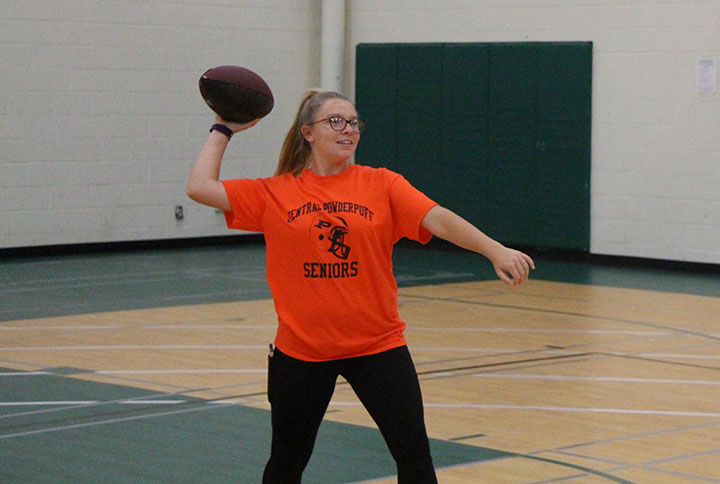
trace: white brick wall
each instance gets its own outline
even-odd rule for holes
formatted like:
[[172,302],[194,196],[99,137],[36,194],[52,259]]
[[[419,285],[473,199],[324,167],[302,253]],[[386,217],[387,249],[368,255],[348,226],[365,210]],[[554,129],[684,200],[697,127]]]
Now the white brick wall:
[[714,58],[720,64],[720,0],[408,0],[400,1],[366,0],[351,3],[347,77],[350,92],[354,75],[354,45],[364,42],[486,42],[509,41],[593,41],[594,47],[591,207],[591,253],[715,263],[720,261],[720,92],[701,94],[695,88],[695,66],[698,58]]
[[[0,247],[186,237],[227,234],[221,219],[214,211],[192,203],[183,195],[187,174],[212,118],[199,96],[196,81],[206,68],[221,64],[242,64],[263,74],[277,97],[275,111],[257,127],[232,141],[222,176],[263,176],[272,173],[283,136],[303,90],[319,82],[320,0],[28,0],[21,2],[2,1],[0,19]],[[702,94],[695,90],[695,62],[700,58],[720,59],[720,0],[355,0],[347,2],[347,32],[346,93],[353,97],[355,44],[362,42],[590,41],[594,42],[591,253],[703,262],[720,263],[720,93]],[[186,219],[178,224],[172,215],[176,204],[185,206]]]
[[[218,214],[187,199],[184,186],[192,163],[214,117],[199,95],[197,80],[207,68],[222,64],[239,64],[257,71],[270,83],[277,105],[269,117],[252,130],[237,137],[229,147],[223,177],[270,175],[275,167],[279,146],[304,88],[318,84],[319,1],[307,0],[205,0],[29,0],[21,2],[2,1],[0,12],[0,244],[0,248],[77,243],[192,237],[229,233]],[[174,217],[174,205],[185,206],[185,219],[178,223]]]

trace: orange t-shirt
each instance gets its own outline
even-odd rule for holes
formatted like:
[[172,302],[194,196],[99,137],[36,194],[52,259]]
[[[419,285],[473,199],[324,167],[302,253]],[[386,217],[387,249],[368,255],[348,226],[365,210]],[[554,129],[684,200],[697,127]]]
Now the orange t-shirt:
[[287,174],[269,178],[228,180],[223,182],[233,210],[225,214],[228,228],[263,232],[266,242],[267,281],[272,292],[279,323],[275,344],[283,352],[295,358],[310,361],[322,361],[373,354],[404,345],[404,323],[398,315],[398,291],[392,268],[392,246],[403,236],[426,244],[433,235],[421,226],[422,218],[436,203],[410,185],[404,177],[389,170],[352,165],[338,175],[321,177],[306,169],[300,177]]

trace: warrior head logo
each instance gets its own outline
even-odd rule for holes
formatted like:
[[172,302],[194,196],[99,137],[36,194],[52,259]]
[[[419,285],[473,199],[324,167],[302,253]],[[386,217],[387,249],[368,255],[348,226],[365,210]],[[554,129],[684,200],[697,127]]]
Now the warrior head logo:
[[347,260],[351,248],[345,244],[345,235],[348,234],[348,225],[346,221],[340,217],[333,217],[321,216],[316,219],[311,228],[311,238],[324,249],[341,259]]

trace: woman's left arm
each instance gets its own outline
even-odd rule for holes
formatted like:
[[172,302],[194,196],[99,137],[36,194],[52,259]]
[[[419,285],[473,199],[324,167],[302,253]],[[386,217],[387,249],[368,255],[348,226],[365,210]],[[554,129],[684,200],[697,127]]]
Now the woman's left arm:
[[427,212],[422,221],[422,226],[433,234],[458,246],[484,255],[492,262],[497,274],[502,281],[511,286],[515,286],[523,283],[528,279],[530,270],[535,268],[532,258],[522,252],[504,246],[488,236],[464,219],[453,212],[441,206],[435,206]]

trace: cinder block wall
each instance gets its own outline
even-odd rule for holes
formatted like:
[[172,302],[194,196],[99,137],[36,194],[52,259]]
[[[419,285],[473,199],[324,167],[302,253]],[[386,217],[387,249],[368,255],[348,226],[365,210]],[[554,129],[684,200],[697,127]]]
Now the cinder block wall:
[[[272,175],[276,163],[279,147],[304,88],[319,83],[320,3],[313,0],[199,1],[55,0],[29,0],[21,2],[4,2],[0,14],[0,248],[190,237],[227,234],[222,216],[187,199],[184,188],[190,168],[214,117],[201,99],[196,82],[207,68],[223,64],[241,64],[261,74],[272,87],[277,102],[273,113],[255,128],[232,139],[222,173],[223,177]],[[185,218],[178,222],[174,215],[176,205],[183,206]]]

